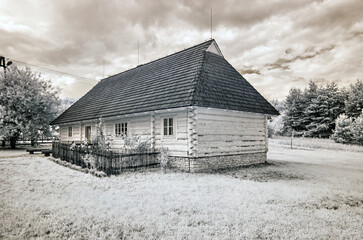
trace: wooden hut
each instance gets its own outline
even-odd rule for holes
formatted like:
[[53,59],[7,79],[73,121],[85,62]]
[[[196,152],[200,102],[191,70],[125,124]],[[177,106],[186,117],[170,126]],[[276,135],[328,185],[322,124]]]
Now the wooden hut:
[[51,124],[60,126],[60,142],[82,141],[90,137],[96,126],[98,120],[102,115],[112,140],[112,148],[122,148],[123,142],[122,136],[126,135],[139,136],[150,141],[151,146],[157,148],[164,147],[169,149],[170,165],[189,171],[202,171],[208,169],[217,169],[238,166],[266,161],[266,154],[268,150],[267,131],[267,117],[279,114],[236,69],[227,62],[214,39],[200,44],[101,80],[95,87],[54,120]]

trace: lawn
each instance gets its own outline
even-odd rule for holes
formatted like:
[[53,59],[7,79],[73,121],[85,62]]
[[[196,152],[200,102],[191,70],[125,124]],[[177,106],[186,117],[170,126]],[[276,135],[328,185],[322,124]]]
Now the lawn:
[[100,178],[61,166],[40,155],[29,155],[22,151],[0,151],[0,239],[191,239],[363,239],[363,152],[351,150],[310,149],[306,146],[302,149],[289,149],[283,144],[271,141],[267,164],[234,170],[200,174],[181,173],[169,170],[164,174],[158,169],[153,169],[125,173],[119,176]]

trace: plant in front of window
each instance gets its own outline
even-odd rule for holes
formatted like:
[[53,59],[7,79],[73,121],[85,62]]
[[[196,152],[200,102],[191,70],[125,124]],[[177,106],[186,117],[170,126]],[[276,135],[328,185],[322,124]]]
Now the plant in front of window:
[[150,148],[150,142],[148,138],[146,139],[141,138],[141,136],[125,136],[122,138],[124,141],[124,149],[129,149],[141,151],[144,151]]

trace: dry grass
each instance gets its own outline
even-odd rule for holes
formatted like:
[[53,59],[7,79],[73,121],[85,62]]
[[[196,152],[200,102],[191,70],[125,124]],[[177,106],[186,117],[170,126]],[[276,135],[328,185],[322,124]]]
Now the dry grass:
[[[293,138],[292,141],[293,148],[298,149],[323,149],[336,150],[352,152],[363,152],[363,146],[347,144],[336,143],[331,139],[307,138],[302,137],[300,138]],[[269,145],[272,146],[277,146],[275,145],[282,147],[282,146],[290,148],[291,146],[291,137],[275,136],[272,137],[274,138],[269,139]]]
[[363,199],[363,153],[352,153],[322,150],[309,151],[303,150],[291,150],[273,145],[268,153],[269,164],[210,174],[194,174],[171,172],[164,174],[157,169],[126,173],[118,177],[100,178],[61,166],[39,155],[24,155],[24,151],[0,151],[0,239],[190,239],[362,239]]

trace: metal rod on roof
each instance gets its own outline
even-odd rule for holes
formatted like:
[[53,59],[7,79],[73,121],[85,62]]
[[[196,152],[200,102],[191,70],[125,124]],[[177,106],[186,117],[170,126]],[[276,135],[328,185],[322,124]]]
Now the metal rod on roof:
[[105,78],[105,61],[103,56],[103,78]]
[[210,39],[212,39],[212,28],[213,24],[212,26],[213,22],[212,17],[213,16],[212,11],[212,7],[211,10],[211,16],[210,14],[211,18],[210,25],[211,23],[210,27],[211,35]]
[[138,46],[137,44],[138,50],[138,64],[136,65],[139,65],[139,39],[138,41]]

